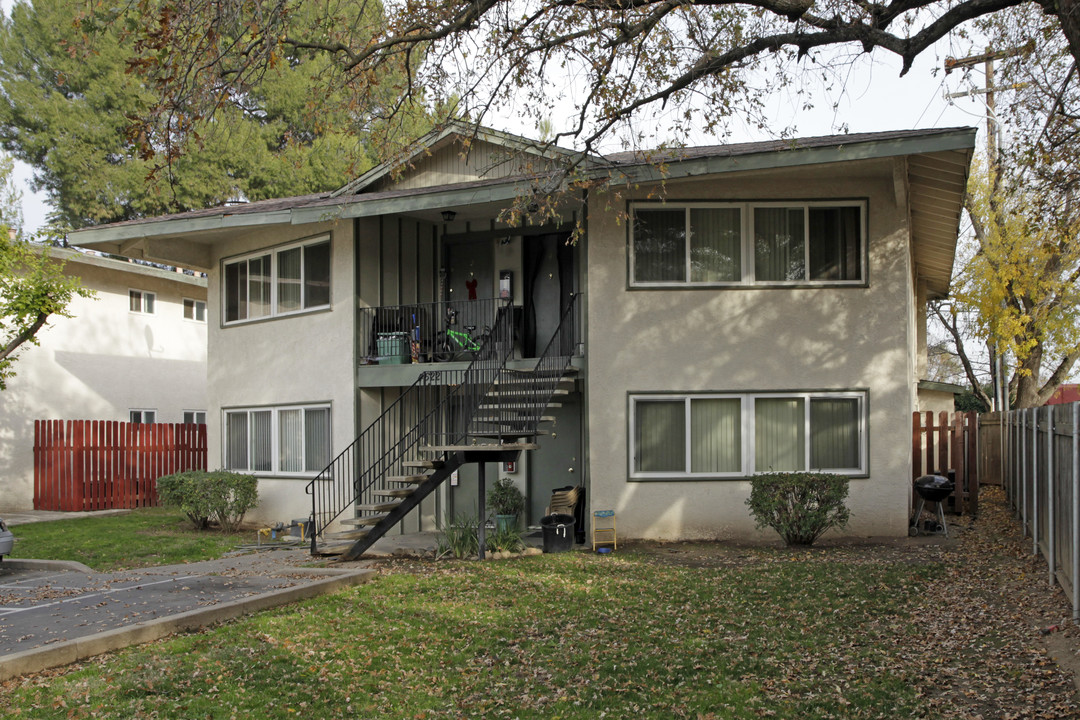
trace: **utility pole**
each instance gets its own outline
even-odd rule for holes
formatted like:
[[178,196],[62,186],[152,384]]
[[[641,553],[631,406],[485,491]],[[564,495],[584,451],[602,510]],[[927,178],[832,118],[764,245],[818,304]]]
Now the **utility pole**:
[[[986,141],[987,163],[991,192],[996,190],[998,179],[1000,136],[1000,124],[997,120],[995,92],[999,90],[1011,90],[1024,88],[1027,83],[1016,83],[999,88],[994,86],[994,61],[1020,55],[1027,55],[1034,51],[1035,43],[1032,41],[1021,47],[995,51],[989,48],[983,54],[960,58],[947,57],[944,64],[946,75],[955,69],[973,67],[980,63],[984,64],[985,85],[982,89],[974,88],[970,91],[946,94],[946,98],[973,97],[978,94],[986,95]],[[1007,411],[1009,402],[1002,355],[997,347],[988,346],[991,374],[993,381],[996,410]]]
[[966,92],[950,93],[945,96],[950,99],[964,97],[972,97],[979,94],[986,95],[987,141],[987,161],[992,183],[996,180],[999,158],[998,154],[1000,127],[996,117],[996,105],[995,92],[999,90],[1012,90],[1024,88],[1027,83],[1016,83],[1001,87],[994,87],[994,61],[1020,55],[1027,55],[1034,51],[1034,41],[1020,47],[996,51],[989,48],[982,54],[961,58],[946,57],[944,65],[946,74],[957,68],[973,67],[980,63],[984,63],[985,84],[983,89],[973,89]]

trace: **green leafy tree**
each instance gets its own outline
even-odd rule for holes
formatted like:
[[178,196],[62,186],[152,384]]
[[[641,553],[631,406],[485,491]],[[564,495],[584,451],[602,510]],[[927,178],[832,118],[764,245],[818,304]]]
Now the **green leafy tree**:
[[21,195],[12,178],[13,162],[10,157],[0,155],[0,390],[6,389],[6,383],[15,374],[14,365],[19,349],[27,344],[38,344],[37,334],[53,314],[66,315],[65,309],[75,295],[87,297],[92,293],[79,285],[79,279],[63,275],[63,264],[50,258],[48,245],[28,242],[22,234]]
[[[255,76],[246,77],[243,89],[211,119],[200,120],[179,105],[158,118],[183,133],[189,141],[184,156],[148,152],[142,136],[131,134],[131,118],[154,112],[155,88],[131,70],[137,44],[130,30],[144,20],[135,9],[114,6],[92,17],[81,15],[87,4],[78,0],[18,1],[0,27],[0,142],[17,158],[33,166],[35,189],[45,190],[62,223],[76,227],[222,204],[231,200],[252,200],[303,194],[335,188],[372,163],[363,141],[370,121],[344,109],[331,113],[310,103],[309,87],[330,70],[328,59],[296,47],[280,54]],[[378,8],[351,3],[359,24]]]

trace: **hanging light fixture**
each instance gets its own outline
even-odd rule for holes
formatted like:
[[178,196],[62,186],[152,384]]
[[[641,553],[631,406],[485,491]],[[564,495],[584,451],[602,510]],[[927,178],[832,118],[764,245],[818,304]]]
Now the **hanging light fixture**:
[[450,210],[445,210],[441,212],[442,219],[446,222],[451,222],[455,219],[456,215],[456,211]]

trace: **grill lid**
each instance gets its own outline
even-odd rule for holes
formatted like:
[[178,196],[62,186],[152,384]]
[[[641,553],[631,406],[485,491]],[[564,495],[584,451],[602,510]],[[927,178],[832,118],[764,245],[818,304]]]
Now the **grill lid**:
[[930,501],[938,501],[942,500],[952,493],[955,488],[955,483],[946,477],[939,475],[924,475],[914,481],[914,487],[916,492],[922,497]]

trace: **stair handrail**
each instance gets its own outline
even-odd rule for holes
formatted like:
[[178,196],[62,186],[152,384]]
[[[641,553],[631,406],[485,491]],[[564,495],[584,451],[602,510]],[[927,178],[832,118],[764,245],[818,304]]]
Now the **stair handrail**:
[[[410,401],[418,398],[425,388],[442,381],[444,376],[455,371],[439,370],[423,371],[414,383],[404,391],[369,425],[317,475],[305,486],[305,493],[312,496],[311,520],[315,524],[310,533],[313,552],[317,536],[356,502],[359,494],[360,476],[354,468],[359,465],[358,448],[364,447],[370,435],[380,431],[388,418],[403,415]],[[391,448],[387,448],[371,467],[384,459]],[[346,478],[353,476],[353,481],[347,483]]]
[[[495,324],[471,362],[464,370],[427,370],[319,473],[304,489],[312,498],[311,551],[317,552],[317,540],[332,523],[359,501],[373,499],[376,482],[397,470],[403,472],[405,462],[418,459],[420,445],[461,444],[467,439],[469,422],[480,397],[494,384],[512,351],[512,316],[509,300],[503,300],[497,311]],[[396,442],[388,442],[387,433],[402,427],[409,427]],[[344,481],[353,476],[352,482]]]
[[506,434],[528,436],[536,434],[544,411],[550,403],[559,383],[571,363],[580,342],[580,327],[577,303],[580,293],[572,293],[562,314],[559,324],[532,370],[518,371],[503,369],[499,379],[506,380],[512,378],[520,380],[527,390],[517,394],[522,400],[503,403],[501,395],[495,415],[497,428],[510,427],[516,420],[518,427]]

